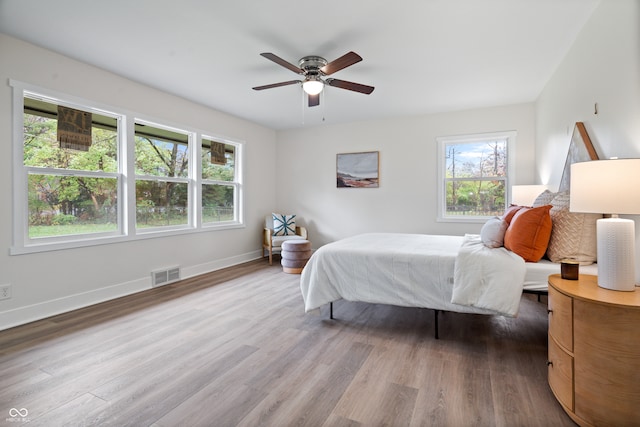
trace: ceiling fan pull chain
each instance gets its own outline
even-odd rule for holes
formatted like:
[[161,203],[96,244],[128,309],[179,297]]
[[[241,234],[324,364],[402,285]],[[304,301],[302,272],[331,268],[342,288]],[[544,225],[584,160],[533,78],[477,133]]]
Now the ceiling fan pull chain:
[[306,92],[302,91],[300,91],[301,95],[301,100],[302,120],[302,125],[305,125],[306,121],[305,116],[307,96]]
[[325,122],[326,102],[326,91],[323,91],[322,96],[322,122]]

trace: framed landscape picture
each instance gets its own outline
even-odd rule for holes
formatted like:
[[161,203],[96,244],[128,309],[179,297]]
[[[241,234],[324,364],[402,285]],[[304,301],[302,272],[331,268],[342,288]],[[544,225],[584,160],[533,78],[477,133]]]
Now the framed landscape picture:
[[336,164],[337,176],[337,188],[378,188],[379,184],[379,151],[371,152],[347,153],[337,154]]

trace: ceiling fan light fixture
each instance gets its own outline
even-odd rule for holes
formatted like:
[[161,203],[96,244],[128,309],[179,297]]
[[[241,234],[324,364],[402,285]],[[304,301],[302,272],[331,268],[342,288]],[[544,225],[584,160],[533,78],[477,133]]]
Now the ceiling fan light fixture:
[[318,79],[309,79],[305,81],[304,81],[302,85],[305,92],[310,95],[316,95],[323,91],[324,86],[324,82]]
[[323,90],[325,85],[329,86],[361,93],[369,95],[375,89],[374,87],[352,82],[331,78],[323,81],[323,78],[363,60],[357,53],[352,51],[328,63],[324,58],[317,56],[306,56],[300,59],[297,66],[287,61],[272,53],[267,52],[259,54],[263,57],[299,75],[303,76],[303,80],[293,80],[254,87],[252,88],[257,91],[295,84],[301,84],[303,88],[304,93],[308,94],[308,103],[309,107],[314,107],[320,104],[320,94]]

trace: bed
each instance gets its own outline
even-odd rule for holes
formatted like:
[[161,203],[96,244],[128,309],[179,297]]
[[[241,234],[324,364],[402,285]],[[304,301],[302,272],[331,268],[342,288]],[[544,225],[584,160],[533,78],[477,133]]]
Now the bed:
[[[312,256],[302,272],[300,284],[306,312],[312,312],[329,303],[330,317],[333,318],[333,301],[342,300],[434,309],[436,325],[435,337],[438,337],[437,323],[439,311],[447,311],[495,315],[516,316],[522,292],[546,293],[548,275],[560,273],[560,264],[546,260],[527,262],[504,248],[487,248],[482,244],[478,235],[452,236],[384,233],[367,233],[340,240],[321,247]],[[581,274],[592,274],[596,272],[596,264],[581,266]],[[472,259],[464,265],[461,259]]]
[[599,215],[573,213],[569,211],[569,198],[566,192],[553,193],[546,191],[537,198],[532,207],[512,206],[502,216],[490,219],[483,227],[480,235],[453,236],[391,233],[370,233],[353,236],[322,246],[311,257],[302,272],[300,284],[306,312],[314,311],[327,304],[333,319],[333,301],[343,300],[433,309],[435,313],[436,337],[439,311],[516,316],[523,292],[546,294],[548,275],[560,273],[560,260],[570,259],[581,263],[580,270],[581,274],[597,274],[595,228]]

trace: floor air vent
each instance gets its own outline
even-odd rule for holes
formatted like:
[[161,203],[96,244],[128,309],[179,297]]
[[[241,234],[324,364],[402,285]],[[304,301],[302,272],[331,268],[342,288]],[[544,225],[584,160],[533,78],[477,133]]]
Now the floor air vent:
[[155,271],[151,273],[152,279],[152,287],[156,287],[161,286],[180,280],[180,267],[174,267],[165,270],[161,270]]

